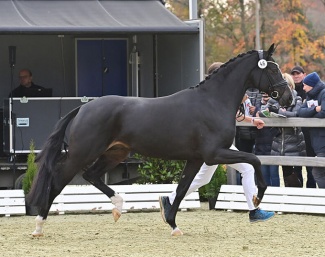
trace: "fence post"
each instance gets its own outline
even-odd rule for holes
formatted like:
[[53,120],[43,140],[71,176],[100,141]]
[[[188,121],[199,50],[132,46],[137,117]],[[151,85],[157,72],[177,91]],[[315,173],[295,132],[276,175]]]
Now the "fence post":
[[227,165],[227,184],[230,185],[237,185],[237,173],[236,175],[237,171],[236,170]]

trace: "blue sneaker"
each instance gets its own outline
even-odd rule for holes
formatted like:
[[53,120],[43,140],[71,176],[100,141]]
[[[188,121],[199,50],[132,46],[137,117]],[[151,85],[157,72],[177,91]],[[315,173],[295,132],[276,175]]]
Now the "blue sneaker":
[[167,223],[166,218],[171,208],[171,204],[170,204],[168,196],[161,196],[159,197],[160,209],[161,215],[164,222]]
[[258,208],[258,209],[255,210],[254,214],[249,213],[249,219],[251,223],[255,222],[266,221],[274,217],[275,213],[270,211],[264,211]]

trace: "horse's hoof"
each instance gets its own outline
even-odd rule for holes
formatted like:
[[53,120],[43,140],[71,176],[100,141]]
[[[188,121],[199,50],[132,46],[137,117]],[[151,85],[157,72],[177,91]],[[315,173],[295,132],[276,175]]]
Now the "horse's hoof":
[[117,208],[113,208],[112,210],[112,214],[115,222],[117,222],[121,215],[121,213]]
[[32,234],[33,237],[41,237],[45,235],[41,232],[34,231]]
[[258,197],[254,195],[253,198],[253,203],[255,208],[257,208],[261,202],[261,201]]
[[172,230],[171,235],[174,236],[182,236],[183,234],[183,233],[177,226],[176,228]]

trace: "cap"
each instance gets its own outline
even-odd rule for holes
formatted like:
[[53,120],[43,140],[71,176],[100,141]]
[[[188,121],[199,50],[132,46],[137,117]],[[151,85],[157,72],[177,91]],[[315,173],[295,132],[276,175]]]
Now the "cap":
[[291,74],[293,74],[295,72],[301,73],[305,73],[304,69],[300,66],[297,66],[293,67],[293,68],[290,73]]
[[318,74],[316,73],[318,72],[314,72],[309,74],[304,78],[303,83],[311,87],[314,87],[320,80],[320,78]]

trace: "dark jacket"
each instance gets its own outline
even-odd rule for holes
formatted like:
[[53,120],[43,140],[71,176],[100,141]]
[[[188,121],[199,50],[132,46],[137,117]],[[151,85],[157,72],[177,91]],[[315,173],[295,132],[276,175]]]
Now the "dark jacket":
[[257,128],[255,127],[242,126],[238,126],[237,128],[236,126],[236,137],[245,140],[254,140],[256,137],[257,132]]
[[278,133],[278,129],[276,128],[269,127],[265,127],[263,128],[258,130],[257,133],[255,140],[255,148],[254,153],[257,155],[271,155],[271,152],[273,139]]
[[295,83],[295,89],[297,93],[297,95],[301,97],[303,102],[306,98],[306,94],[304,90],[303,89],[303,83],[302,81],[298,83]]
[[[272,144],[272,148],[271,155],[290,156],[306,156],[306,147],[304,137],[301,128],[297,127],[279,127],[279,133],[274,139]],[[278,113],[287,117],[296,117],[298,112],[302,105],[302,100],[300,96],[297,96],[297,92],[293,90],[293,94],[295,97],[294,104],[285,110],[279,109]]]
[[44,89],[44,87],[37,85],[36,85],[32,82],[30,87],[28,88],[24,86],[20,85],[11,92],[8,97],[21,97],[25,96],[32,97],[34,96],[30,93],[30,89]]
[[297,127],[284,127],[280,128],[281,132],[273,139],[271,155],[290,156],[306,156],[306,148],[303,134],[301,128]]
[[[315,86],[315,87],[306,94],[306,100],[303,104],[298,113],[299,118],[300,117],[325,118],[325,86],[324,82],[320,81]],[[324,126],[319,128],[309,128],[311,140],[311,143],[315,153],[317,154],[321,153],[325,153],[325,130]],[[315,110],[315,106],[309,107],[307,102],[311,100],[316,100],[318,101],[318,105],[321,106],[322,111],[318,112]]]

